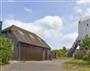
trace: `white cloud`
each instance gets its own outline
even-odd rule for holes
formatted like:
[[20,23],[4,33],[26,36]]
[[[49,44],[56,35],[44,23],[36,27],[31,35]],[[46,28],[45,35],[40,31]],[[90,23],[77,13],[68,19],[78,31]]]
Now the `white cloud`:
[[70,42],[68,43],[73,43],[77,37],[78,35],[78,33],[69,33],[71,34],[64,35],[63,38],[63,42],[65,43]]
[[81,6],[83,7],[77,6],[74,8],[76,13],[79,17],[88,16],[90,16],[90,7],[88,7],[88,6],[84,8],[85,7]]
[[74,11],[78,17],[81,17],[90,15],[90,0],[76,0],[76,5],[75,3]]
[[90,8],[87,8],[86,11],[86,15],[90,15]]
[[63,26],[62,27],[63,21],[62,23],[62,18],[58,16],[47,16],[34,22],[34,24],[38,24],[38,26],[42,28],[41,32],[43,33],[40,33],[49,37],[53,37],[51,36],[56,37],[55,35],[61,31]]
[[62,22],[63,24],[61,17],[57,16],[47,16],[43,18],[36,21],[35,23],[37,23],[41,26],[42,26],[48,29],[54,29],[59,30],[57,29],[62,29]]
[[32,13],[32,9],[26,7],[23,9],[27,12]]
[[[30,31],[35,33],[42,37],[43,38],[50,38],[47,40],[45,40],[49,43],[48,40],[52,40],[52,39],[56,42],[57,41],[61,41],[57,43],[55,43],[54,44],[51,42],[49,42],[53,44],[50,44],[52,46],[53,45],[53,47],[59,48],[60,47],[58,43],[63,43],[62,46],[66,45],[67,46],[71,46],[72,44],[70,43],[73,43],[77,36],[77,33],[72,33],[64,35],[62,31],[63,27],[63,22],[61,17],[57,16],[47,16],[45,17],[40,19],[35,21],[36,22],[30,23],[26,23],[16,20],[13,19],[5,20],[3,24],[3,29],[7,27],[12,25],[13,24],[23,28]],[[58,45],[58,47],[54,46],[54,45]]]
[[76,0],[76,2],[78,5],[90,3],[90,0]]

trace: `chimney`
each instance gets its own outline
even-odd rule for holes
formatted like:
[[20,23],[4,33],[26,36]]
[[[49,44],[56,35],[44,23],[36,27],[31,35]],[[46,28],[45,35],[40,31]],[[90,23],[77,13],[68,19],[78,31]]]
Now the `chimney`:
[[0,21],[0,32],[2,29],[2,21]]

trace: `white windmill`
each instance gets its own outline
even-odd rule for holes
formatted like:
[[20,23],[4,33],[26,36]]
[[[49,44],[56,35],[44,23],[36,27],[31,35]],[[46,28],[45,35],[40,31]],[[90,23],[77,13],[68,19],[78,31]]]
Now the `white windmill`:
[[79,45],[82,39],[87,35],[89,38],[90,36],[90,16],[85,16],[87,17],[82,17],[78,23],[78,36],[71,48],[68,53],[69,56],[72,56],[76,49]]

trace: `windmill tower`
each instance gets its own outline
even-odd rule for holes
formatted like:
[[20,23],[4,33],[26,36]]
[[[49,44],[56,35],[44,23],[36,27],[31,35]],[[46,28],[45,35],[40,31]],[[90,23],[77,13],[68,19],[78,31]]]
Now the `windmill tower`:
[[79,24],[78,23],[78,28],[79,38],[82,39],[83,39],[87,34],[89,38],[90,36],[90,16],[86,16],[88,17],[81,18]]
[[68,57],[69,55],[71,57],[75,51],[76,49],[79,45],[82,39],[87,35],[89,38],[90,36],[90,16],[86,16],[86,17],[81,18],[79,22],[78,23],[78,36],[71,48],[68,53]]

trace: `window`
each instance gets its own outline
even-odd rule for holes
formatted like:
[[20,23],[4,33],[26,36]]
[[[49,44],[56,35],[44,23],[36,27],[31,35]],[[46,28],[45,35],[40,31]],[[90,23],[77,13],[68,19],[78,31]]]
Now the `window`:
[[89,26],[87,23],[87,28]]
[[79,23],[80,25],[80,20]]

